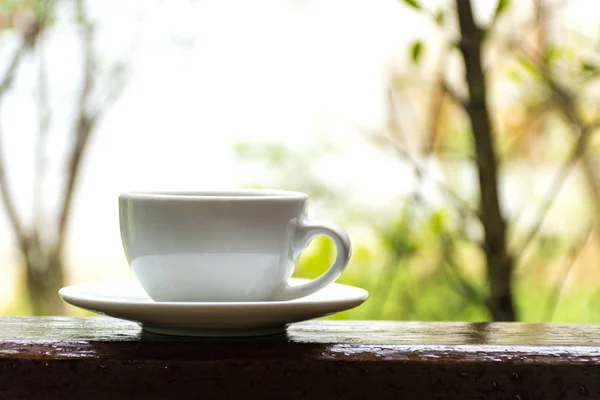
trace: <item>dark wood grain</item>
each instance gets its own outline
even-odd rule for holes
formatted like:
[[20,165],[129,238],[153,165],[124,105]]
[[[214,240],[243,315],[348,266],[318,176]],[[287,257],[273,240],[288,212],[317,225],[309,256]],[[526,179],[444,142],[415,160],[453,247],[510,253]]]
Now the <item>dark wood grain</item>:
[[499,323],[479,324],[457,323],[421,323],[312,321],[291,326],[286,334],[258,338],[204,339],[164,336],[145,333],[135,324],[109,318],[46,318],[13,317],[0,319],[0,398],[161,398],[231,398],[254,397],[258,399],[368,399],[430,399],[434,398],[479,399],[534,399],[600,398],[600,325],[582,325]]

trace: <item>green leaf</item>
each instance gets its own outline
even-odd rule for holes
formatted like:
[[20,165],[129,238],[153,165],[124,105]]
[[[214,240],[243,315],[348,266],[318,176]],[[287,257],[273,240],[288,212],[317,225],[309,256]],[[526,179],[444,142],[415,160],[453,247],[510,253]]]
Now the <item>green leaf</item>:
[[401,0],[408,6],[414,8],[414,9],[421,10],[422,8],[418,1],[416,0]]
[[599,67],[596,65],[586,61],[583,61],[580,65],[580,69],[584,72],[590,73],[594,73],[598,72]]
[[445,23],[446,13],[445,15],[445,10],[441,9],[437,11],[434,17],[435,22],[439,27],[443,27]]
[[528,58],[523,57],[519,57],[518,60],[520,65],[526,70],[530,73],[534,75],[539,75],[539,69],[535,62]]
[[433,213],[430,217],[429,222],[429,228],[431,232],[437,235],[441,234],[445,229],[447,225],[447,217],[443,211],[438,211]]
[[562,54],[562,53],[561,49],[557,46],[550,46],[546,51],[545,57],[547,61],[552,62],[556,61],[557,59],[561,58]]
[[423,42],[419,40],[414,42],[411,47],[411,57],[413,64],[418,65],[421,59],[423,54],[424,46]]
[[493,21],[495,21],[501,16],[503,12],[505,12],[510,4],[510,0],[499,0],[494,14]]

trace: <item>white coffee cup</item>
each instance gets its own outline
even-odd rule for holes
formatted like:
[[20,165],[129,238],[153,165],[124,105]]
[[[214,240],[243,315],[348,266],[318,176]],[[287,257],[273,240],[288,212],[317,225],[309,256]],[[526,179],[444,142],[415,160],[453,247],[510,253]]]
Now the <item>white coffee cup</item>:
[[[350,239],[342,228],[330,222],[310,221],[306,214],[308,197],[305,193],[277,190],[238,189],[240,190],[179,193],[124,193],[119,196],[119,214],[122,240],[126,256],[136,278],[151,299],[164,302],[245,302],[289,300],[305,296],[318,291],[335,281],[346,267],[351,253]],[[287,281],[292,276],[298,257],[313,238],[320,235],[331,237],[336,245],[337,253],[335,261],[320,277],[301,285],[288,285]]]

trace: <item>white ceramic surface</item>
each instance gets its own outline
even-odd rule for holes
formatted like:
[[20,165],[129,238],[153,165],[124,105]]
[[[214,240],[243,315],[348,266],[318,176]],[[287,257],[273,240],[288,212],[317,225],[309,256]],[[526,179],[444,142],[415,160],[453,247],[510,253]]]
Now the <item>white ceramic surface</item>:
[[[156,302],[150,299],[135,279],[90,282],[68,286],[61,289],[59,294],[63,300],[72,305],[94,312],[139,323],[144,330],[155,333],[172,335],[217,337],[226,336],[255,336],[279,333],[283,332],[288,324],[325,316],[356,307],[363,303],[368,297],[368,292],[360,288],[339,284],[333,284],[316,293],[306,297],[289,301],[192,303],[188,302]],[[309,282],[303,279],[291,278],[290,285],[301,285]]]
[[[124,193],[119,198],[121,235],[126,256],[136,278],[151,298],[157,301],[191,301],[195,302],[218,301],[269,301],[299,298],[316,292],[333,283],[346,267],[350,254],[350,239],[343,229],[333,223],[308,220],[306,213],[308,198],[304,193],[276,190],[241,190],[185,193]],[[336,245],[337,255],[332,265],[319,278],[297,286],[291,286],[286,283],[292,275],[299,255],[318,234],[331,237]]]

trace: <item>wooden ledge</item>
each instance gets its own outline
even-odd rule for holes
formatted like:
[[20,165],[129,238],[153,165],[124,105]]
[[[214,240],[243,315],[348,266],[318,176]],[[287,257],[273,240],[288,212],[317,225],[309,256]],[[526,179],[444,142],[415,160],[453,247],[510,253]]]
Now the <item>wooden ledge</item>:
[[600,325],[496,323],[436,323],[349,321],[314,321],[292,325],[286,334],[256,338],[220,339],[201,339],[147,334],[135,324],[110,318],[68,318],[0,317],[0,393],[9,395],[2,398],[67,398],[82,396],[86,398],[130,398],[138,395],[145,398],[234,398],[253,395],[258,399],[400,398],[515,399],[542,398],[547,399],[600,398]]

